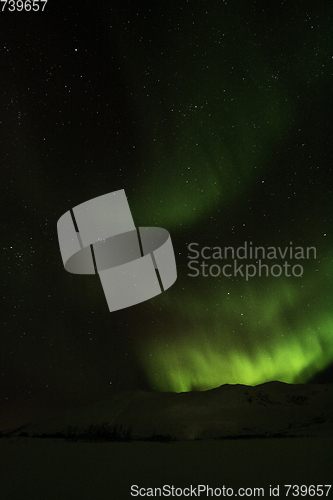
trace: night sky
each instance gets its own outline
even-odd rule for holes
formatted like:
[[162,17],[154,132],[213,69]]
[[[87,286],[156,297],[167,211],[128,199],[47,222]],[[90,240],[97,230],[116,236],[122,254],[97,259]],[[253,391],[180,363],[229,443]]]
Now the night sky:
[[[331,142],[333,45],[332,40],[333,9],[331,2],[203,1],[48,1],[43,12],[1,12],[1,172],[3,229],[2,260],[2,324],[0,342],[1,409],[0,428],[7,428],[44,415],[102,399],[120,391],[131,389],[184,391],[209,389],[227,383],[257,384],[274,379],[293,383],[310,381],[333,363],[332,272],[332,155]],[[73,275],[63,269],[57,234],[57,220],[69,209],[92,198],[124,188],[136,226],[161,226],[171,233],[179,278],[169,290],[146,302],[110,314],[98,276]],[[191,276],[189,244],[201,252],[202,247],[245,247],[279,248],[287,255],[261,261],[268,266],[302,265],[302,275],[258,276]],[[212,259],[213,250],[205,250],[207,266],[234,266],[234,258]],[[248,257],[237,264],[259,266],[258,259]],[[308,259],[299,257],[309,246],[317,250]]]

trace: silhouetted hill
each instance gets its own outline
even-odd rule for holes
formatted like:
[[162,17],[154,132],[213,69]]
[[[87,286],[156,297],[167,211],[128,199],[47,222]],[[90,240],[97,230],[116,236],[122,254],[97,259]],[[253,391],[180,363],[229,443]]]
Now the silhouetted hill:
[[254,387],[243,385],[224,385],[218,388],[202,392],[172,393],[159,393],[139,391],[129,391],[118,394],[107,401],[102,401],[91,406],[70,411],[7,431],[5,436],[60,437],[99,440],[137,439],[180,440],[256,437],[326,436],[332,434],[333,422],[333,384],[288,384],[280,382],[269,382]]

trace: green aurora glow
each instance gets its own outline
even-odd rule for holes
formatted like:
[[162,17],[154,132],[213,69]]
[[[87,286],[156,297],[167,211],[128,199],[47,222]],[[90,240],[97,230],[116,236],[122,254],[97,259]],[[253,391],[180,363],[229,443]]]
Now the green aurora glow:
[[[326,286],[317,275],[317,286],[311,286],[311,270],[307,269],[302,281],[287,279],[272,280],[269,287],[261,285],[259,281],[231,287],[229,282],[208,296],[200,285],[196,294],[191,297],[178,291],[176,296],[163,294],[164,306],[171,316],[175,316],[184,328],[171,335],[165,331],[156,339],[153,335],[143,343],[138,343],[139,356],[153,387],[159,390],[180,392],[194,390],[206,390],[226,383],[255,385],[273,380],[291,383],[302,383],[333,361],[332,314],[328,313],[331,294],[326,269],[321,278],[326,278]],[[233,289],[228,294],[225,289]]]
[[[332,157],[332,34],[333,2],[202,1],[130,2],[115,0],[95,4],[90,1],[64,8],[64,2],[54,2],[48,14],[13,20],[3,25],[2,91],[3,149],[2,181],[4,206],[2,275],[1,392],[0,429],[11,428],[50,414],[102,400],[127,390],[191,391],[208,389],[225,384],[256,384],[271,380],[332,382],[333,352],[332,279],[333,266]],[[176,258],[178,278],[172,287],[153,299],[110,314],[98,276],[73,275],[63,269],[56,229],[59,216],[81,203],[120,189],[125,189],[135,226],[163,227],[170,232]],[[187,245],[195,241],[201,246],[239,247],[246,242],[265,247],[317,247],[317,258],[305,261],[303,278],[189,277]],[[104,214],[110,222],[113,214]]]
[[[122,33],[123,54],[133,53],[133,60],[126,70],[132,76],[136,108],[142,117],[140,136],[144,144],[142,151],[143,171],[137,181],[131,200],[137,224],[166,227],[170,231],[174,243],[179,235],[186,242],[201,240],[203,244],[231,244],[230,227],[236,226],[238,239],[245,219],[251,228],[246,235],[257,245],[268,243],[278,246],[292,239],[295,245],[321,246],[317,262],[306,266],[303,278],[264,278],[245,281],[185,277],[187,264],[177,262],[179,277],[175,285],[149,305],[164,310],[168,320],[152,328],[149,321],[136,342],[138,356],[152,386],[160,390],[183,391],[212,388],[225,383],[256,384],[271,380],[302,383],[333,361],[332,319],[328,278],[331,250],[319,226],[326,217],[325,205],[310,212],[309,205],[324,193],[323,186],[312,180],[313,169],[319,169],[323,144],[319,126],[308,128],[309,118],[304,120],[304,114],[321,119],[325,109],[310,106],[317,98],[317,85],[326,86],[329,77],[330,41],[325,34],[330,33],[328,12],[321,8],[323,30],[310,29],[298,14],[293,29],[287,6],[278,11],[279,21],[274,16],[258,30],[260,14],[248,4],[227,4],[216,2],[213,9],[190,8],[174,12],[180,30],[170,31],[168,22],[164,22],[147,38],[145,17],[137,25],[137,32]],[[251,210],[263,181],[267,196],[255,215]],[[176,249],[176,258],[186,250],[181,246]],[[144,70],[145,78],[138,81],[139,76]]]
[[[138,93],[138,106],[145,118],[142,124],[147,141],[144,153],[144,172],[141,176],[133,197],[138,219],[166,226],[171,230],[181,224],[192,225],[202,220],[222,202],[225,206],[239,200],[267,168],[267,164],[272,154],[278,149],[295,125],[294,119],[297,106],[285,81],[275,77],[275,69],[268,64],[265,49],[257,44],[250,33],[238,8],[227,10],[221,5],[206,13],[206,30],[202,30],[199,35],[185,24],[177,37],[166,45],[162,32],[154,41],[156,53],[152,52],[151,42],[144,47],[146,56],[155,58],[154,68],[149,67],[149,76]],[[137,55],[137,66],[132,67],[132,77],[135,81],[139,73],[140,61],[145,66],[145,60],[141,60],[133,41],[123,40],[128,51]],[[233,32],[232,42],[221,43],[221,38],[214,33]],[[194,36],[199,52],[189,58],[189,45]],[[157,52],[162,39],[164,58]],[[164,99],[158,100],[152,96],[160,95],[162,90]],[[201,21],[202,13],[199,9],[196,14]],[[188,35],[188,43],[183,43]],[[174,75],[170,81],[170,73]]]

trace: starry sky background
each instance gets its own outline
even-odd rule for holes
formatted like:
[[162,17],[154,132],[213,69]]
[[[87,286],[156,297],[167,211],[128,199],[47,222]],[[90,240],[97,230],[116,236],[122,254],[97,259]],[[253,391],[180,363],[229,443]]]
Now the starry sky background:
[[[95,401],[126,389],[182,390],[205,389],[228,383],[255,384],[275,379],[291,382],[330,381],[333,356],[332,286],[331,96],[333,55],[331,2],[200,1],[49,1],[44,12],[1,12],[1,88],[3,237],[2,254],[2,321],[0,349],[1,401],[0,429],[10,427],[43,415]],[[109,313],[98,277],[73,275],[64,271],[55,227],[60,216],[83,201],[124,188],[136,226],[161,226],[171,232],[179,277],[171,289],[153,299],[125,310]],[[301,262],[304,268],[303,278],[295,278],[189,277],[187,244],[195,241],[201,246],[239,247],[246,241],[256,246],[316,246],[318,258]]]

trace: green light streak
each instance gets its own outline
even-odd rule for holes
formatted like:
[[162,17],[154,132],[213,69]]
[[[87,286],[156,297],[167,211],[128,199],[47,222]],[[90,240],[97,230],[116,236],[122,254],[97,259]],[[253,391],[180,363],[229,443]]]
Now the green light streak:
[[[193,390],[207,390],[227,383],[255,385],[268,381],[275,380],[291,383],[296,382],[305,382],[309,377],[327,366],[333,358],[333,343],[324,352],[321,338],[328,338],[332,329],[332,318],[321,330],[321,337],[318,339],[318,329],[307,329],[302,336],[273,342],[268,349],[258,345],[251,354],[237,350],[226,350],[220,342],[213,343],[211,339],[202,342],[195,346],[190,337],[172,343],[166,346],[165,342],[160,343],[157,347],[155,356],[145,358],[148,375],[157,389],[163,391],[183,392]],[[307,375],[301,375],[305,370]]]
[[268,287],[261,286],[259,280],[254,284],[242,284],[227,295],[225,288],[210,294],[210,299],[199,295],[171,297],[166,298],[165,305],[184,327],[181,331],[167,335],[165,331],[161,336],[153,339],[153,332],[147,341],[138,345],[138,353],[152,386],[161,391],[171,391],[180,392],[194,390],[206,390],[226,383],[255,385],[273,380],[291,383],[303,383],[332,362],[333,358],[333,314],[327,314],[329,290],[320,279],[312,287],[309,280],[313,274],[308,269],[308,278],[301,283],[294,280],[273,280]]
[[[294,104],[283,84],[273,78],[258,48],[250,40],[242,41],[236,49],[237,56],[223,51],[208,53],[205,71],[199,72],[193,61],[184,65],[182,85],[174,93],[170,88],[166,89],[165,102],[162,110],[156,105],[154,115],[147,119],[149,142],[144,157],[145,174],[140,177],[140,183],[133,197],[138,218],[146,223],[164,226],[171,230],[181,224],[192,225],[203,219],[221,203],[225,206],[236,203],[268,167],[271,159],[290,130],[294,112]],[[168,83],[168,74],[160,79]],[[224,58],[231,59],[225,64],[220,63]],[[244,55],[244,43],[248,49]],[[184,61],[188,58],[183,53]]]

